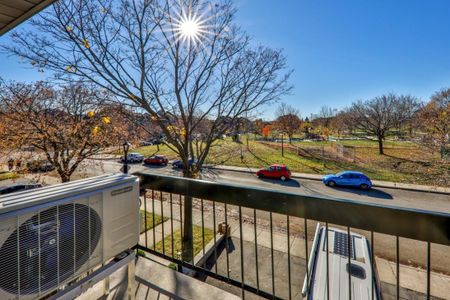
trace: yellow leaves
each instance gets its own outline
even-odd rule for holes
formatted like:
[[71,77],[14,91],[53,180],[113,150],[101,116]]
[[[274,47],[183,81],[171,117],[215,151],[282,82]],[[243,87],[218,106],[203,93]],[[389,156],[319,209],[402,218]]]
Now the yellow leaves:
[[186,135],[186,129],[184,128],[179,128],[175,126],[171,125],[170,125],[166,127],[169,132],[177,134],[183,137],[187,136]]
[[154,122],[155,121],[158,119],[156,115],[152,115],[151,118]]
[[93,111],[89,111],[88,113],[87,111],[87,115],[90,119],[91,118],[95,116],[95,112]]
[[69,32],[73,31],[73,27],[69,25],[67,25],[66,28],[67,31]]
[[65,69],[66,71],[71,73],[75,72],[75,68],[71,65],[67,66]]
[[91,48],[90,47],[90,44],[88,40],[84,39],[82,40],[83,46],[87,49]]
[[103,118],[102,116],[102,120],[104,124],[110,124],[111,122],[109,117],[104,116]]
[[95,126],[92,130],[92,134],[95,135],[97,135],[100,130],[100,127],[99,126]]
[[100,10],[101,13],[106,14],[108,11],[106,8],[102,7]]

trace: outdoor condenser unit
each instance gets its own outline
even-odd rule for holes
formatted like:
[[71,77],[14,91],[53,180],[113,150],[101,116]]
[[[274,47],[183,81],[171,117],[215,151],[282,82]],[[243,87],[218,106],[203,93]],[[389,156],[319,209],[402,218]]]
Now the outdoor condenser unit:
[[0,299],[34,299],[42,297],[119,254],[137,244],[139,237],[139,193],[138,178],[123,174],[114,174],[95,177],[12,194],[0,197]]

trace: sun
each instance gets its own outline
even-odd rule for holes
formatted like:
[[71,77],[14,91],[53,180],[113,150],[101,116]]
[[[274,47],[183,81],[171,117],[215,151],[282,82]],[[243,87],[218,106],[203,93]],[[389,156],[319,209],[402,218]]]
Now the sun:
[[208,36],[211,32],[208,24],[211,18],[208,14],[211,9],[206,9],[200,5],[194,7],[190,1],[188,5],[174,5],[171,10],[168,16],[170,22],[168,28],[164,31],[171,31],[176,41],[180,41],[189,45],[203,44],[204,41],[208,40]]
[[194,39],[199,35],[200,31],[200,26],[197,20],[184,20],[180,25],[180,32],[183,37],[186,38]]
[[174,33],[177,39],[185,42],[192,43],[196,43],[201,42],[201,39],[205,37],[205,33],[207,33],[207,29],[204,21],[198,17],[190,11],[186,13],[182,13],[179,19],[176,20],[173,25],[174,29]]

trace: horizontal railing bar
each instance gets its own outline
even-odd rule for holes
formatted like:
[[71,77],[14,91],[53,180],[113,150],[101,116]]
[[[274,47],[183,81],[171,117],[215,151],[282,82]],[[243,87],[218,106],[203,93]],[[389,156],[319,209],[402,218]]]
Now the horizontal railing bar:
[[142,191],[146,189],[154,189],[166,192],[192,196],[218,202],[282,214],[288,213],[292,216],[309,219],[381,233],[413,239],[446,245],[450,245],[450,213],[436,212],[383,205],[340,199],[334,199],[318,196],[304,195],[267,189],[220,183],[171,176],[151,174],[139,172],[133,175],[140,176],[140,187]]
[[[255,288],[247,284],[243,284],[241,281],[235,280],[219,274],[217,274],[211,271],[191,264],[171,257],[163,254],[159,252],[138,244],[133,248],[137,249],[142,250],[151,254],[170,261],[192,270],[214,278],[228,283],[232,285],[240,288],[244,287],[244,290],[254,293],[265,298],[270,299],[282,300],[282,298],[276,297],[271,294]],[[151,258],[143,257],[149,259]]]

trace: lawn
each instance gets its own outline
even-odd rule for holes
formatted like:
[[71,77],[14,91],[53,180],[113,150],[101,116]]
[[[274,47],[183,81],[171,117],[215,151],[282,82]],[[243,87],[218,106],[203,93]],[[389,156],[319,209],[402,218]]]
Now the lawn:
[[[144,210],[140,210],[140,226],[141,230],[140,233],[143,233],[151,229],[155,226],[157,226],[162,223],[168,220],[170,218],[166,217],[162,218],[161,216],[157,214],[153,214],[152,212],[145,212]],[[146,215],[147,223],[147,228],[145,228],[145,222],[144,215]],[[153,219],[154,217],[154,222],[155,224],[153,226]]]
[[[177,230],[171,235],[167,235],[164,240],[157,243],[155,246],[156,251],[163,253],[163,243],[164,241],[164,252],[168,255],[172,255],[172,235],[173,237],[173,243],[174,247],[173,252],[176,259],[179,252],[180,254],[182,250],[181,230]],[[202,231],[202,227],[193,225],[193,236],[194,258],[203,248]],[[204,243],[205,247],[214,237],[214,233],[213,230],[208,228],[204,228]]]
[[[374,140],[362,139],[364,140],[342,140],[338,141],[338,143],[346,146],[361,147],[378,148],[378,141]],[[417,144],[410,142],[405,141],[386,140],[384,143],[384,148],[419,148]],[[330,146],[334,142],[328,141],[316,141],[312,142],[304,141],[297,141],[292,143],[293,145],[302,146]]]
[[0,171],[0,181],[10,179],[14,179],[20,177],[15,173],[14,173],[7,171]]

